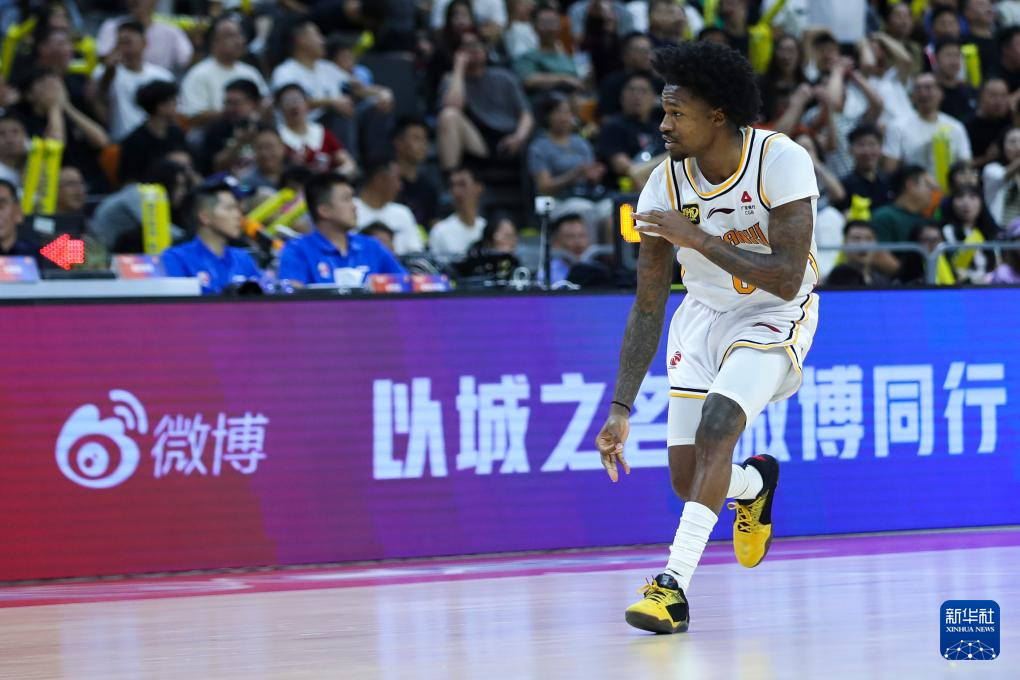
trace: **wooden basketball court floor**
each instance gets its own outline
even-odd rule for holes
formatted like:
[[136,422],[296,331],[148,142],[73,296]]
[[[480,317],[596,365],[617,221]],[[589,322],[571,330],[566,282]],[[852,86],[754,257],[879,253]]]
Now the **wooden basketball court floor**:
[[[691,588],[692,622],[689,634],[656,637],[627,627],[622,610],[638,597],[637,588],[663,565],[664,547],[400,562],[254,572],[21,585],[0,588],[0,678],[245,680],[288,678],[389,679],[681,679],[1020,678],[1020,527],[966,531],[776,540],[767,561],[752,571],[737,566],[726,543],[710,544]],[[946,661],[940,654],[940,604],[948,599],[992,599],[1001,606],[1001,656],[991,661]]]

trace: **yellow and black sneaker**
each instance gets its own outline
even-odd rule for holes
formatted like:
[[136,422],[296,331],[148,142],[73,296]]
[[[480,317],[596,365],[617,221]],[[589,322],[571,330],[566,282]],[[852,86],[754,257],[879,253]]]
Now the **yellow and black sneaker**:
[[669,633],[686,632],[689,625],[689,607],[685,595],[676,580],[668,574],[662,573],[642,588],[643,598],[626,609],[625,616],[626,622],[635,628],[656,633]]
[[779,463],[774,457],[767,455],[758,455],[750,458],[741,465],[746,468],[749,464],[756,468],[761,475],[763,482],[763,489],[753,500],[737,500],[728,504],[728,508],[736,510],[733,534],[734,551],[738,561],[743,566],[749,568],[757,566],[766,556],[772,540],[772,526],[771,511],[779,476]]

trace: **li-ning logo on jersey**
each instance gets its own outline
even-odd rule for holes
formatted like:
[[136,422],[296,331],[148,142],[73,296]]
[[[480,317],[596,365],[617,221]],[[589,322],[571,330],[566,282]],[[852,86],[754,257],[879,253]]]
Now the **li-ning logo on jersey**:
[[752,199],[750,195],[747,191],[743,191],[741,199],[741,203],[751,203]]
[[681,208],[681,213],[686,217],[694,224],[700,224],[700,205],[696,204],[684,204]]
[[716,214],[730,214],[734,212],[733,208],[716,207],[711,209],[708,215],[708,219],[710,219]]

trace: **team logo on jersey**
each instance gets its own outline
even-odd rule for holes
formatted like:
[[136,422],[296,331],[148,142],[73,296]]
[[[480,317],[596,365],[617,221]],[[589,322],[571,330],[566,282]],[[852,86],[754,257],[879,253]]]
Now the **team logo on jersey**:
[[669,368],[675,368],[680,362],[682,357],[680,351],[676,351],[669,361]]
[[686,217],[694,224],[700,224],[700,205],[696,204],[683,204],[681,208],[681,213]]
[[712,208],[708,214],[708,219],[710,219],[716,214],[730,214],[734,212],[734,209],[730,208],[716,207]]
[[741,202],[742,204],[747,203],[751,203],[752,199],[749,193],[745,190],[742,194],[741,198]]

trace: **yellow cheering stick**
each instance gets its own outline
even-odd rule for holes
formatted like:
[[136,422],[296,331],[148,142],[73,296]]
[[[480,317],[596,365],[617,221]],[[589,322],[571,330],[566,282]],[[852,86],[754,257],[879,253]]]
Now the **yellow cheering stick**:
[[773,6],[758,22],[748,28],[749,40],[749,60],[756,73],[763,74],[767,71],[772,58],[774,46],[772,24],[776,16],[786,4],[786,0],[778,0]]
[[69,73],[77,74],[87,76],[91,76],[98,63],[97,45],[94,37],[86,35],[77,41],[74,48],[81,54],[81,58],[76,60],[72,61],[68,68]]
[[58,193],[59,178],[64,148],[64,143],[54,139],[43,139],[42,143],[46,182],[41,202],[41,210],[43,214],[51,215],[55,213]]
[[0,74],[5,81],[10,77],[16,52],[21,41],[33,31],[36,25],[36,19],[33,17],[20,24],[16,24],[9,27],[4,37],[2,48],[0,48],[0,59],[2,59],[2,64],[0,64]]
[[282,207],[295,198],[296,195],[293,189],[285,188],[270,196],[250,211],[246,216],[247,220],[261,224],[265,223],[272,216],[279,212]]
[[963,58],[967,79],[970,85],[975,88],[980,88],[982,80],[980,55],[976,44],[966,44],[961,46],[961,53]]
[[268,231],[270,235],[275,236],[279,227],[291,227],[295,221],[299,219],[307,213],[307,203],[302,199],[283,213],[269,226]]
[[31,139],[24,177],[22,195],[22,211],[25,215],[34,213],[37,199],[37,194],[43,168],[45,149],[44,140],[38,136]]
[[143,247],[145,254],[157,255],[171,245],[170,220],[170,209],[165,188],[159,184],[138,184],[141,195]]

